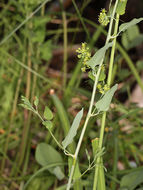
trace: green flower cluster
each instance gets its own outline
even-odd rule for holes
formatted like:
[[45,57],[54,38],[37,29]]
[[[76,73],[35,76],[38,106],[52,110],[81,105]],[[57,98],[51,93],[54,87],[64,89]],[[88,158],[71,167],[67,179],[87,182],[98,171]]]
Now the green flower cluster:
[[90,67],[87,65],[87,61],[91,58],[91,54],[89,50],[89,46],[88,48],[86,43],[82,43],[82,45],[80,49],[79,47],[76,51],[78,54],[78,58],[81,59],[82,59],[83,65],[82,69],[81,67],[82,72],[86,72],[86,69]]
[[104,9],[102,9],[99,16],[98,20],[101,25],[106,26],[108,25],[109,21],[109,19],[106,13],[107,11]]
[[110,89],[108,85],[106,83],[103,87],[100,82],[97,86],[98,89],[101,94],[104,94]]

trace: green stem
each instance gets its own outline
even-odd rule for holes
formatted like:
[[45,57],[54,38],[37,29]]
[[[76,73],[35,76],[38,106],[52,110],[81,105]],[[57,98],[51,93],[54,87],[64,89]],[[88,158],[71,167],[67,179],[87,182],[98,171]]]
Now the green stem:
[[[115,37],[113,41],[113,45],[112,47],[110,59],[109,68],[107,83],[110,88],[112,76],[113,67],[114,59],[115,52],[116,42],[116,37]],[[104,112],[102,116],[101,127],[99,141],[99,150],[103,149],[102,148],[103,143],[104,131],[106,120],[106,118],[107,112]],[[93,190],[96,190],[97,189],[98,177],[99,170],[101,159],[101,157],[98,157],[97,160],[96,164],[97,164],[96,168],[95,169],[95,174],[94,179]],[[116,36],[118,29],[119,19],[119,14],[116,14],[116,19],[114,31],[114,35]]]
[[63,82],[64,90],[66,88],[67,78],[67,39],[68,41],[67,36],[67,25],[66,14],[64,10],[62,12],[63,26],[63,34],[64,44],[64,48],[63,63]]
[[[67,186],[67,190],[69,190],[70,189],[73,176],[76,164],[77,159],[81,145],[83,139],[87,126],[89,120],[92,115],[92,111],[94,103],[95,96],[98,82],[101,70],[101,69],[103,62],[104,58],[103,58],[100,63],[97,74],[97,76],[96,76],[93,88],[92,95],[89,108],[87,116],[81,133],[78,143],[74,156],[72,167],[70,174],[70,175]],[[113,11],[111,18],[111,19],[110,23],[107,37],[106,41],[106,45],[109,42],[111,35],[112,28],[114,15],[115,15],[116,8],[118,1],[119,0],[116,0],[116,1]]]
[[[51,130],[47,130],[51,133],[50,134],[56,143],[59,147],[61,149],[64,151],[64,149],[61,145],[57,140],[55,136],[54,135]],[[44,122],[44,120],[41,116],[37,110],[36,112],[35,112],[42,122]],[[68,150],[67,153],[69,153]]]
[[[113,166],[113,176],[116,180],[117,176],[117,170],[118,156],[118,150],[119,152],[118,147],[118,133],[117,129],[118,131],[117,126],[115,126],[114,133],[114,152],[113,161],[114,159]],[[111,186],[113,190],[116,190],[116,181],[113,180]]]
[[[110,59],[109,69],[107,83],[110,88],[111,83],[112,75],[113,68],[114,58],[116,46],[116,36],[113,41],[113,43]],[[114,32],[115,37],[118,31],[119,19],[119,14],[117,14],[116,17],[115,27]]]
[[[20,168],[24,160],[25,154],[27,143],[28,136],[30,124],[30,116],[28,110],[25,109],[24,111],[24,115],[25,119],[24,126],[22,134],[22,138],[20,148],[19,155],[19,159],[18,164],[19,168]],[[27,80],[26,84],[27,82],[26,91],[26,95],[25,95],[28,100],[30,96],[31,82],[31,72],[28,71],[27,74]],[[31,54],[32,50],[31,49],[31,45],[29,41],[28,47],[29,45],[28,50],[28,57],[27,64],[30,69],[32,65],[31,58]]]

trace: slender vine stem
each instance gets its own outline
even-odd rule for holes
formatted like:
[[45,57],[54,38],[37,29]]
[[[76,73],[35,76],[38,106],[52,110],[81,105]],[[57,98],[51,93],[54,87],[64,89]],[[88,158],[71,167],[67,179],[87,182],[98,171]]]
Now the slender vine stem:
[[[104,56],[99,65],[99,66],[97,74],[95,80],[92,93],[90,104],[87,116],[81,133],[76,149],[73,159],[73,163],[71,168],[70,175],[67,186],[67,188],[65,189],[69,190],[71,186],[72,180],[74,173],[74,172],[76,165],[77,158],[79,153],[82,141],[87,127],[88,122],[90,118],[91,116],[92,118],[92,111],[94,103],[95,96],[98,82],[101,70],[101,67],[103,63],[104,59]],[[113,22],[116,9],[118,2],[118,0],[116,0],[114,8],[112,14],[111,18],[108,32],[106,41],[105,45],[106,44],[109,42],[111,35]]]
[[[116,40],[116,36],[113,41],[113,45],[112,47],[110,59],[109,68],[107,83],[110,88],[112,76],[113,67],[114,59],[115,52]],[[102,116],[101,127],[99,141],[98,149],[101,150],[102,148],[103,143],[104,131],[106,120],[106,118],[107,112],[104,112]],[[96,165],[97,165],[95,169],[95,174],[94,179],[93,190],[96,190],[97,188],[98,176],[99,170],[101,159],[101,157],[98,157],[97,160]],[[116,35],[118,30],[119,18],[119,14],[116,14],[116,18],[114,32],[115,37]]]

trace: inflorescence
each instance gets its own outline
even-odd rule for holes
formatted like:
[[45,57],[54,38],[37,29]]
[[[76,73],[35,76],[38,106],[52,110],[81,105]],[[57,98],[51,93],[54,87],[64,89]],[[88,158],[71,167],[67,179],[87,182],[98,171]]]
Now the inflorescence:
[[109,21],[109,19],[106,13],[107,11],[104,9],[102,9],[99,16],[98,20],[101,25],[106,26],[108,25]]
[[82,45],[80,49],[79,47],[76,51],[78,54],[78,58],[81,59],[82,59],[83,65],[82,69],[81,67],[82,72],[86,72],[86,69],[90,67],[87,65],[87,61],[91,58],[91,54],[89,50],[89,46],[88,48],[86,43],[82,43]]

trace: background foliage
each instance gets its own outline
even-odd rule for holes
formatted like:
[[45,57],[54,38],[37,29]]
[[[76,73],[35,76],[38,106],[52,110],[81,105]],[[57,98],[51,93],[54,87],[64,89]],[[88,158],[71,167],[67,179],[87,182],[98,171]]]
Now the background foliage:
[[[86,73],[82,74],[81,69],[81,62],[78,60],[76,50],[81,46],[81,42],[86,42],[91,49],[92,55],[98,49],[103,46],[106,36],[106,28],[101,27],[98,22],[98,17],[102,7],[108,9],[109,1],[88,0],[76,1],[67,0],[63,1],[51,1],[46,3],[37,10],[41,4],[41,0],[9,0],[11,1],[1,0],[0,5],[0,70],[0,111],[0,165],[1,169],[0,182],[0,190],[23,189],[25,183],[32,177],[32,179],[24,188],[30,190],[64,189],[68,179],[67,158],[57,146],[48,131],[42,125],[40,120],[27,110],[20,107],[21,99],[22,94],[32,103],[38,96],[40,101],[38,105],[39,112],[43,115],[45,106],[48,106],[54,114],[52,131],[57,139],[61,143],[68,132],[71,124],[75,116],[80,109],[84,106],[84,112],[83,119],[86,114],[89,103],[93,81],[88,78]],[[142,94],[143,88],[142,79],[143,59],[142,55],[143,49],[143,22],[138,25],[130,28],[118,38],[117,50],[112,78],[119,86],[116,96],[108,114],[104,144],[106,144],[106,151],[104,155],[105,168],[107,169],[106,176],[108,189],[127,189],[131,190],[136,189],[141,190],[143,187],[142,169],[143,157],[143,132],[142,127],[143,123]],[[82,173],[88,168],[88,161],[85,149],[87,149],[90,156],[92,159],[92,148],[91,141],[98,136],[100,122],[98,117],[91,119],[88,126],[80,152],[80,169]],[[120,18],[120,23],[127,22],[134,18],[143,17],[142,13],[143,1],[130,0],[127,5],[126,14]],[[93,171],[91,170],[82,177],[82,182],[87,190],[92,189],[91,184],[93,177]],[[83,122],[82,121],[75,139],[75,143],[79,137]],[[108,69],[109,56],[107,53],[105,73]],[[71,151],[74,149],[74,145],[70,147]],[[16,27],[21,24],[20,28]]]

